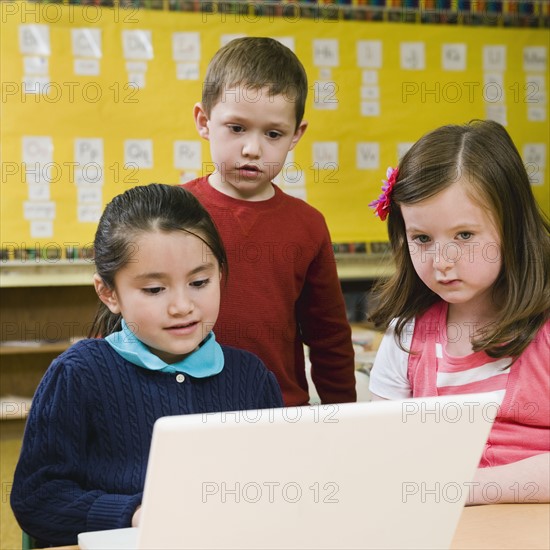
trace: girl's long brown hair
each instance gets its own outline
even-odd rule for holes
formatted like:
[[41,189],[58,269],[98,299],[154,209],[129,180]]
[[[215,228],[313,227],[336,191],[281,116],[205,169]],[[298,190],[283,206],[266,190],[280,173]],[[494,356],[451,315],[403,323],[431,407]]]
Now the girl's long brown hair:
[[494,294],[500,298],[499,320],[472,341],[474,351],[484,350],[491,357],[517,357],[528,345],[548,318],[550,309],[550,223],[535,200],[524,164],[511,138],[501,125],[493,121],[473,121],[465,125],[447,125],[425,135],[404,156],[399,166],[399,175],[393,189],[388,220],[388,233],[396,268],[394,275],[376,284],[373,295],[377,304],[370,317],[377,327],[387,328],[392,320],[396,320],[396,334],[399,342],[406,323],[425,311],[440,298],[421,281],[412,264],[401,209],[402,204],[413,204],[433,196],[457,181],[467,182],[473,197],[493,216],[500,234],[502,268],[494,287]]

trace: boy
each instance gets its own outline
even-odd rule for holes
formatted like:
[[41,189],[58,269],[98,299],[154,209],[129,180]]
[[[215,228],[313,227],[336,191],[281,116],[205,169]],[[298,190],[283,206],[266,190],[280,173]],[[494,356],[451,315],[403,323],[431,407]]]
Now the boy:
[[209,141],[215,172],[190,182],[184,186],[196,195],[214,219],[227,249],[229,273],[222,300],[219,318],[213,330],[221,343],[248,350],[259,356],[278,379],[286,406],[304,405],[310,402],[304,362],[303,343],[309,346],[313,380],[323,404],[356,401],[353,347],[329,233],[322,214],[304,202],[282,192],[272,181],[281,170],[288,152],[294,148],[307,128],[307,122],[302,120],[307,93],[307,77],[303,66],[292,51],[274,39],[247,37],[233,40],[215,54],[209,65],[203,87],[202,102],[194,106],[194,118],[199,135]]

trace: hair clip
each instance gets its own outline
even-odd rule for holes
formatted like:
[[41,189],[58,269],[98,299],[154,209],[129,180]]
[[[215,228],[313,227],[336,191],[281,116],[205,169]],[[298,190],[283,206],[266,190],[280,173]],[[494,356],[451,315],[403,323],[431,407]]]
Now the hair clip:
[[382,192],[379,197],[379,198],[369,203],[369,207],[373,208],[376,215],[383,221],[385,220],[390,210],[391,196],[394,184],[397,179],[399,172],[398,167],[394,168],[388,167],[386,175],[387,179],[383,180]]

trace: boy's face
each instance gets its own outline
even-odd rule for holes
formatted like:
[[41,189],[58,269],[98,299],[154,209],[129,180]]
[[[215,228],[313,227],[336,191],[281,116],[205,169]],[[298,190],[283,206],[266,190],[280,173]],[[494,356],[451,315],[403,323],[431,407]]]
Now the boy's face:
[[288,152],[294,148],[306,129],[308,123],[303,121],[296,130],[295,103],[283,95],[269,96],[268,88],[254,89],[239,86],[225,91],[208,116],[204,111],[201,104],[196,104],[194,110],[196,126],[201,136],[210,141],[211,156],[215,166],[215,172],[209,176],[209,183],[222,193],[235,198],[247,200],[265,200],[273,196],[274,192],[271,182],[281,170]]

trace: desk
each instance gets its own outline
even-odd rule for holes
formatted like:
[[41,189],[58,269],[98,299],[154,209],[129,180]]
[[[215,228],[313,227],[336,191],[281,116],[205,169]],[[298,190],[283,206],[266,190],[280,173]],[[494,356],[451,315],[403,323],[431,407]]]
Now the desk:
[[[468,507],[464,509],[451,546],[451,550],[548,550],[550,546],[550,504],[503,504],[495,505]],[[51,550],[78,550],[77,546],[57,547]]]
[[464,550],[503,549],[520,550],[535,549],[548,550],[550,546],[550,504],[502,504],[496,505],[466,507],[464,509],[451,546],[451,550]]

